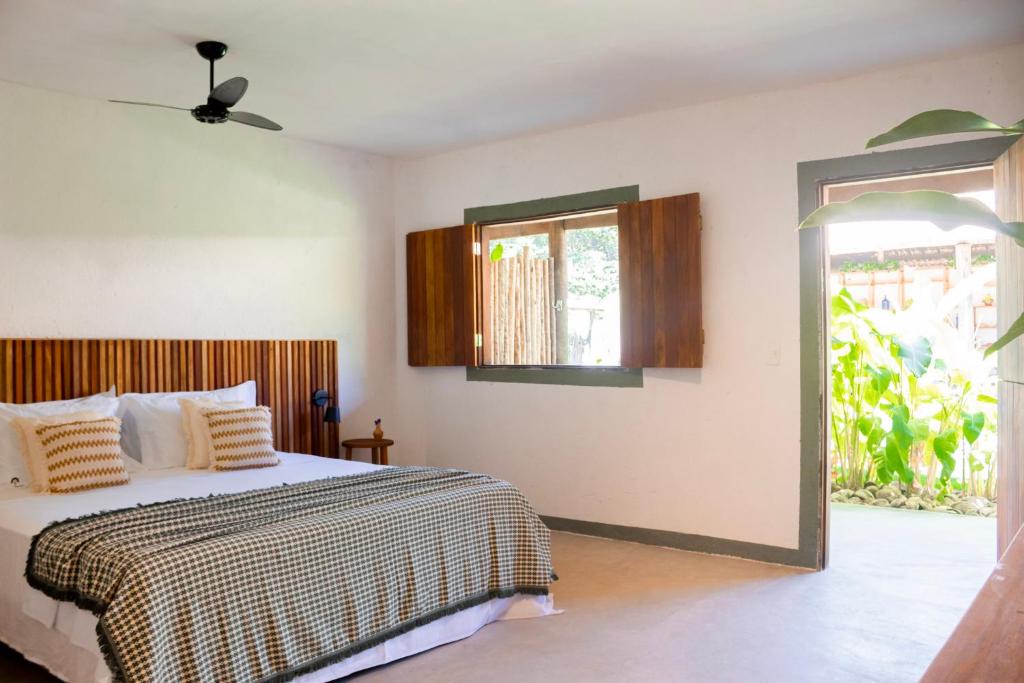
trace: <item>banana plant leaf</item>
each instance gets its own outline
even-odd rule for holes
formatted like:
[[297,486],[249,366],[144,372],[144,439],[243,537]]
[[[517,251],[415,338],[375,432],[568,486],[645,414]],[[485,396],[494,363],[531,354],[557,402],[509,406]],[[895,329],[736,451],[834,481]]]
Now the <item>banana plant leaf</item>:
[[868,192],[846,202],[832,202],[814,211],[800,224],[799,228],[818,227],[832,223],[874,221],[927,221],[944,230],[951,230],[963,225],[986,227],[1011,237],[1024,247],[1024,222],[1004,222],[983,204],[972,198],[963,198],[944,192],[929,190],[918,190],[903,192]]
[[959,445],[959,440],[958,435],[955,429],[947,429],[934,437],[932,445],[935,454],[942,466],[942,477],[945,478],[951,474],[955,467],[955,454]]
[[1005,334],[998,339],[990,346],[986,350],[984,355],[987,357],[996,352],[1024,334],[1024,313],[1017,320],[1012,323]]
[[963,435],[967,442],[973,445],[979,437],[985,425],[985,416],[983,412],[977,412],[971,413],[964,411],[962,414],[962,423]]
[[902,339],[897,340],[897,356],[902,359],[910,372],[916,377],[921,377],[932,364],[933,355],[932,346],[929,340],[923,336],[912,340]]
[[866,146],[868,149],[879,146],[923,137],[970,132],[987,133],[1019,134],[1024,133],[1024,121],[1018,122],[1010,126],[1001,126],[973,112],[948,109],[941,109],[920,113],[910,118],[888,131],[869,140]]

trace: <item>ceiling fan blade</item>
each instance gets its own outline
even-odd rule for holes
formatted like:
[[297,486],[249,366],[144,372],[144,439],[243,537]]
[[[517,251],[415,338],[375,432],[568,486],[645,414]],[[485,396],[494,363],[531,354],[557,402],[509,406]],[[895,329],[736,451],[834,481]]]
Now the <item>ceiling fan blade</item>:
[[228,120],[265,129],[277,131],[283,130],[282,126],[264,117],[247,112],[228,112]]
[[191,111],[190,109],[168,105],[133,101],[113,100],[108,100],[108,102],[144,106],[165,108],[186,111]]
[[246,92],[248,85],[248,81],[243,77],[235,77],[229,79],[218,85],[210,92],[208,99],[218,103],[226,107],[230,107],[236,104]]

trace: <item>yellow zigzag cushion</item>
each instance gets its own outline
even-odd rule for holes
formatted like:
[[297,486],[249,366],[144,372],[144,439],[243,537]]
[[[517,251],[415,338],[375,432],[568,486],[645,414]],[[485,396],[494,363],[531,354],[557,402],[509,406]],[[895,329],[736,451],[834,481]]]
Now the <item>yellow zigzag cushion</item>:
[[280,463],[274,448],[270,408],[263,406],[240,408],[206,408],[201,411],[206,419],[209,430],[210,456],[210,468],[216,470],[229,470],[273,466]]
[[68,493],[101,487],[125,484],[129,482],[129,476],[124,462],[120,445],[120,422],[119,418],[88,413],[79,413],[52,418],[20,421],[19,427],[22,431],[25,447],[37,479],[35,483],[37,490],[55,493]]

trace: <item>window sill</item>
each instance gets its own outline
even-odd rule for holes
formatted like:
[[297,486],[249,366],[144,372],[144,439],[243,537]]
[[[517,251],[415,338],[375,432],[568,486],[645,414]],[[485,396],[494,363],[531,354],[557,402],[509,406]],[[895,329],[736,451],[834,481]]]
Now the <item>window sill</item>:
[[643,388],[643,370],[617,367],[579,366],[483,366],[481,367],[467,367],[467,381],[518,383],[576,386],[616,387],[621,388]]

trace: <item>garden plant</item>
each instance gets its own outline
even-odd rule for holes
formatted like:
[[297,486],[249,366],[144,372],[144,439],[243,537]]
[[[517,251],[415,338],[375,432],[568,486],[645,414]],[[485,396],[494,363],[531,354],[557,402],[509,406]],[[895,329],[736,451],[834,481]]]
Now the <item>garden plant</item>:
[[948,312],[959,298],[972,295],[970,286],[954,290],[935,305],[925,296],[916,297],[913,304],[905,311],[872,309],[855,300],[845,288],[831,299],[831,442],[833,462],[833,501],[921,509],[939,508],[967,514],[971,509],[980,515],[992,507],[995,488],[995,437],[994,358],[987,357],[949,323]]

